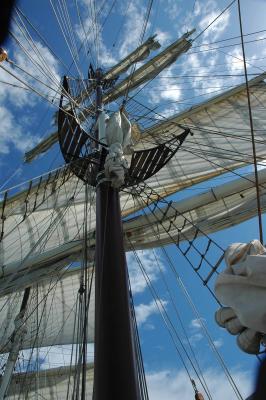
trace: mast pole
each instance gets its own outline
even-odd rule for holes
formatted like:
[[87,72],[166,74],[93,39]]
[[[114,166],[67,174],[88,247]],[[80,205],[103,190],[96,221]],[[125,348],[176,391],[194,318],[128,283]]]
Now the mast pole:
[[[132,318],[130,306],[129,287],[127,268],[124,246],[119,194],[119,190],[111,187],[110,183],[105,177],[103,168],[106,151],[103,147],[101,164],[97,180],[96,197],[96,257],[95,280],[95,320],[94,385],[93,400],[123,399],[132,400],[140,400],[140,390],[138,380],[136,354],[134,346],[134,339]],[[102,72],[97,69],[96,74],[97,83],[96,90],[96,113],[98,117],[102,107]],[[98,132],[98,137],[102,135]]]

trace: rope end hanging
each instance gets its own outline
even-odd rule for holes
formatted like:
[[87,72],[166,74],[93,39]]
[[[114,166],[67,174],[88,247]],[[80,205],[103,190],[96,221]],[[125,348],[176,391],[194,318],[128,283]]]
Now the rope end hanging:
[[198,391],[195,381],[192,378],[191,381],[193,388],[195,392],[195,400],[204,400],[204,398],[202,394]]

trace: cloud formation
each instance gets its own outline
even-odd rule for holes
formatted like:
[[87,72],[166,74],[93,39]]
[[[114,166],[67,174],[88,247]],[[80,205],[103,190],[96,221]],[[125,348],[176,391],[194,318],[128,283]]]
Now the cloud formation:
[[158,314],[163,311],[163,309],[167,306],[168,302],[164,300],[160,299],[160,301],[155,302],[155,300],[154,300],[147,304],[140,304],[136,306],[135,307],[136,318],[137,320],[138,326],[140,326],[146,322],[150,316],[154,314]]
[[[25,90],[11,85],[25,86],[2,68],[0,70],[0,80],[7,83],[0,85],[0,115],[1,119],[0,130],[0,153],[8,155],[12,148],[20,152],[24,152],[35,145],[40,139],[39,132],[32,132],[31,126],[34,119],[39,118],[39,114],[34,115],[35,106],[41,101],[45,101],[30,90]],[[15,62],[23,71],[22,71],[12,64],[3,63],[3,67],[8,70],[14,75],[18,77],[43,95],[51,98],[54,97],[60,84],[60,79],[58,62],[46,46],[36,40],[33,42],[22,33],[17,27],[13,27],[13,33],[21,46],[20,48],[16,43],[10,48],[9,55],[10,60]],[[49,89],[49,86],[55,89],[53,90]]]
[[[177,371],[169,370],[162,370],[156,372],[148,373],[146,378],[149,391],[149,396],[150,400],[163,400],[161,399],[174,400],[178,399],[187,400],[192,400],[195,395],[187,375],[184,370]],[[232,388],[221,371],[215,370],[205,370],[203,373],[213,399],[218,400],[229,400],[237,399]],[[244,399],[245,398],[252,393],[253,387],[253,383],[249,372],[242,371],[237,371],[233,372],[232,376],[238,387]],[[204,394],[203,389],[197,384],[199,389]]]
[[[133,294],[141,293],[146,290],[147,284],[142,272],[138,261],[135,256],[134,252],[129,252],[126,254],[129,271],[131,287]],[[136,253],[148,276],[151,282],[156,281],[160,272],[157,265],[158,260],[161,264],[159,257],[154,258],[154,251],[156,255],[156,250],[140,250],[135,252]],[[162,269],[164,267],[160,264]]]

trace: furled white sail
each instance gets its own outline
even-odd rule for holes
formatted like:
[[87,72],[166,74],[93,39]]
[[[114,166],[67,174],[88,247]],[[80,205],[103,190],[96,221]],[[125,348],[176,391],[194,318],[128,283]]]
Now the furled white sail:
[[[167,119],[147,129],[141,133],[141,139],[136,147],[137,150],[151,147],[157,143],[171,138],[181,132],[180,124],[190,127],[195,136],[188,137],[182,147],[167,165],[153,178],[149,179],[149,184],[162,195],[168,195],[183,188],[220,174],[229,169],[233,169],[253,162],[252,151],[245,85],[242,84],[227,92],[177,115],[171,119]],[[266,116],[264,106],[266,99],[266,86],[264,82],[265,73],[249,81],[254,128],[256,137],[256,149],[259,162],[266,158],[265,133]]]
[[[26,333],[21,344],[22,349],[77,343],[81,340],[74,333],[75,320],[78,316],[79,293],[80,283],[80,269],[71,269],[67,271],[65,270],[58,271],[57,276],[53,276],[49,279],[47,278],[32,286],[25,319]],[[0,297],[0,307],[1,311],[0,324],[0,352],[3,353],[10,351],[12,344],[11,336],[14,330],[14,319],[19,312],[23,296],[23,289],[12,294]],[[88,342],[94,342],[94,280],[93,282],[91,292],[88,322]]]
[[[222,173],[227,170],[252,163],[252,149],[247,108],[246,88],[243,84],[226,93],[206,102],[164,122],[158,124],[144,131],[135,149],[146,148],[170,138],[182,130],[177,124],[181,124],[191,127],[194,137],[188,137],[171,161],[155,175],[147,180],[147,184],[157,193],[163,197],[174,192]],[[4,284],[8,286],[12,279],[7,277],[9,266],[19,265],[15,279],[24,275],[25,270],[34,272],[34,265],[38,267],[37,259],[43,254],[49,255],[53,251],[53,259],[44,264],[46,268],[68,262],[67,258],[70,254],[66,249],[72,243],[76,250],[71,255],[79,258],[82,245],[83,233],[85,192],[83,183],[70,173],[67,168],[49,175],[46,179],[40,180],[12,198],[2,202],[2,211],[0,233],[2,230],[2,239],[0,243],[0,264],[3,278],[7,278]],[[212,194],[204,195],[190,201],[191,207],[183,210],[194,224],[207,233],[231,226],[253,216],[256,208],[255,192],[253,188],[242,189],[242,185],[249,182],[243,179],[238,185],[240,195],[231,188],[220,200],[212,198]],[[265,73],[249,82],[256,140],[256,147],[259,161],[266,158],[265,134],[266,114],[263,105],[266,101],[266,86],[264,82]],[[125,229],[131,231],[131,240],[137,248],[146,248],[158,245],[158,236],[155,240],[153,227],[147,225],[144,219],[139,218],[136,226],[125,223]],[[88,247],[94,251],[95,211],[95,189],[90,187],[87,201],[91,207],[87,217],[89,237]],[[130,194],[121,192],[121,205],[123,216],[143,207],[141,198],[137,199]],[[196,228],[188,224],[179,235],[180,240],[192,237]],[[168,243],[169,238],[166,232],[156,226],[161,243]],[[176,223],[183,225],[183,217],[177,217]],[[199,205],[199,199],[206,198],[206,203]],[[264,206],[264,188],[262,188],[262,203]],[[220,191],[226,190],[227,186],[223,186]],[[211,199],[210,205],[207,200],[208,195]],[[261,176],[264,182],[264,172]],[[164,222],[169,225],[169,219]],[[43,262],[38,266],[44,266]]]
[[[126,78],[117,84],[103,96],[103,103],[111,102],[117,99],[121,96],[158,75],[161,71],[172,64],[180,55],[189,50],[191,43],[187,38],[195,31],[190,31],[185,34],[145,64],[136,70]],[[116,74],[121,73],[128,69],[130,65],[131,65],[147,56],[149,51],[152,49],[158,48],[158,44],[152,37],[132,53],[109,71],[104,77],[108,79],[113,78]],[[55,132],[45,139],[30,151],[25,154],[25,161],[30,162],[41,153],[47,151],[58,139],[58,134]],[[89,94],[87,90],[86,95]]]
[[[151,143],[164,141],[183,131],[178,124],[190,127],[194,135],[187,138],[181,148],[166,166],[154,178],[149,180],[150,185],[154,187],[160,194],[164,195],[172,193],[183,188],[197,183],[220,174],[227,170],[253,163],[251,138],[247,104],[246,88],[243,84],[227,92],[212,99],[151,127],[142,133],[142,140],[136,148],[151,147]],[[256,141],[256,150],[259,163],[266,157],[266,148],[265,144],[266,136],[266,115],[264,105],[266,101],[266,85],[264,81],[266,74],[262,74],[249,82],[251,97],[251,103]]]
[[138,47],[107,72],[104,77],[106,79],[110,79],[115,77],[126,71],[132,64],[143,60],[147,58],[152,50],[156,50],[160,48],[160,44],[159,42],[154,39],[156,39],[156,35],[154,35],[146,40],[143,44]]
[[[48,274],[53,270],[58,271],[74,260],[80,260],[83,243],[84,206],[85,194],[83,182],[78,182],[75,177],[71,177],[63,186],[58,189],[57,198],[52,195],[42,204],[38,210],[34,211],[23,220],[23,214],[19,210],[23,209],[25,199],[22,195],[13,202],[16,206],[12,213],[12,199],[5,205],[11,216],[6,218],[4,226],[5,235],[1,243],[2,249],[1,255],[2,275],[0,279],[0,288],[2,293],[15,290],[18,285],[26,285],[36,279],[40,279]],[[206,233],[212,233],[235,225],[256,215],[256,193],[254,185],[254,175],[250,174],[219,186],[199,195],[172,203],[171,207],[160,203],[160,210],[155,210],[154,215],[149,213],[124,221],[125,241],[126,248],[130,251],[132,243],[136,249],[156,247],[163,244],[167,244],[178,237],[180,241],[194,238],[196,227]],[[95,242],[95,205],[94,188],[89,195],[90,211],[87,217],[89,235],[88,240],[89,258],[93,259]],[[131,209],[144,207],[143,199],[147,200],[145,193],[135,198],[123,192],[121,198],[123,214],[127,215]],[[266,205],[266,170],[260,170],[259,175],[261,201],[263,212]],[[29,212],[31,209],[31,196],[28,201]],[[42,197],[45,189],[44,185],[40,191]],[[184,218],[191,222],[184,226]],[[181,232],[177,232],[177,227],[182,228]],[[50,188],[45,188],[48,196]],[[75,193],[76,197],[70,201]]]
[[[236,225],[253,217],[257,214],[257,203],[254,174],[250,173],[240,178],[221,185],[202,193],[176,202],[172,202],[170,207],[160,204],[160,208],[156,210],[153,215],[149,213],[127,220],[124,224],[124,229],[126,234],[130,239],[136,248],[146,248],[155,247],[170,243],[169,234],[173,240],[191,240],[194,236],[197,229],[201,230],[197,235],[201,237],[203,231],[207,235]],[[260,196],[262,212],[265,212],[266,206],[266,169],[259,171]],[[188,221],[184,228],[184,217]],[[179,233],[177,228],[182,229]],[[144,193],[142,198],[145,198]]]
[[[148,57],[151,51],[160,48],[159,42],[155,40],[156,35],[149,38],[140,46],[113,67],[105,74],[104,79],[112,79],[125,72],[132,64],[143,60]],[[48,150],[53,144],[57,142],[58,138],[57,132],[53,133],[39,143],[36,147],[29,151],[25,153],[25,161],[30,162],[37,156],[42,153]],[[80,94],[80,97],[83,97],[84,95],[88,95],[88,88],[85,92]],[[78,101],[78,97],[74,100]]]
[[188,51],[192,46],[191,42],[187,39],[194,31],[194,30],[184,34],[181,38],[177,40],[161,52],[135,71],[129,77],[125,79],[114,87],[111,91],[103,96],[103,102],[105,103],[113,101],[118,98],[129,90],[131,90],[137,87],[155,77],[163,70],[168,67],[174,62],[175,62],[180,55]]
[[[68,366],[66,367],[54,368],[45,370],[23,373],[17,373],[13,375],[12,381],[6,399],[15,400],[24,398],[31,399],[48,399],[52,400],[67,399],[67,393],[72,394],[74,387],[74,378],[77,371],[77,366]],[[93,390],[93,365],[88,363],[86,374],[86,399],[91,399]]]

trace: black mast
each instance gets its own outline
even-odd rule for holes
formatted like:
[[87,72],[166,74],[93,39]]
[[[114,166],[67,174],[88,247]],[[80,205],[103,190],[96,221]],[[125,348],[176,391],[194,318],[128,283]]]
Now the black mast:
[[[98,132],[92,137],[94,123],[91,118],[91,130],[85,131],[77,120],[74,106],[69,100],[69,95],[73,97],[75,92],[71,89],[72,81],[64,76],[58,115],[58,134],[60,147],[65,160],[69,165],[70,171],[88,184],[96,187],[96,239],[95,298],[95,330],[94,385],[93,400],[137,400],[147,398],[147,391],[143,389],[143,370],[137,345],[136,328],[130,294],[121,217],[119,190],[111,186],[110,178],[106,177],[104,169],[105,160],[108,153],[108,146],[104,143],[103,132]],[[124,182],[120,188],[129,190],[133,186],[141,190],[145,185],[144,181],[155,174],[168,163],[178,150],[189,133],[189,129],[185,129],[182,133],[152,148],[134,151],[131,157],[130,167],[126,169]],[[92,87],[96,94],[96,122],[101,117],[102,99],[102,90],[108,90],[114,83],[115,79],[104,79],[101,69],[94,72],[91,66],[89,74]],[[67,112],[63,109],[67,106]]]
[[[119,194],[119,190],[111,187],[110,181],[106,181],[103,171],[103,162],[101,162],[97,180],[96,199],[96,257],[95,280],[95,324],[94,389],[93,400],[129,399],[136,400],[141,399],[138,381],[136,355],[134,341],[132,318],[130,306],[128,277],[126,260],[124,248]],[[96,75],[97,82],[96,93],[97,115],[101,111],[102,103],[102,80],[101,71],[97,70]],[[103,150],[102,155],[107,153]]]

